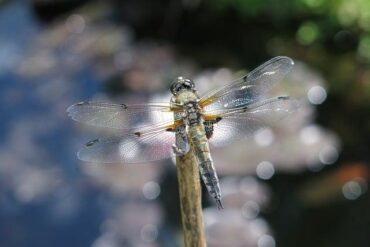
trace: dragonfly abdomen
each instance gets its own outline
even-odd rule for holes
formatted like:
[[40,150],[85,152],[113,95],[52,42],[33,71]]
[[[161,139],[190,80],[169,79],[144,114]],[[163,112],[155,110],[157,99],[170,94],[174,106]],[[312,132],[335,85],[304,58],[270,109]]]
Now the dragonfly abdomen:
[[204,123],[199,123],[195,125],[189,126],[189,134],[192,145],[193,151],[199,163],[199,168],[202,179],[210,195],[215,199],[217,203],[219,208],[222,208],[221,199],[221,193],[220,188],[219,181],[210,153],[208,142],[203,124]]

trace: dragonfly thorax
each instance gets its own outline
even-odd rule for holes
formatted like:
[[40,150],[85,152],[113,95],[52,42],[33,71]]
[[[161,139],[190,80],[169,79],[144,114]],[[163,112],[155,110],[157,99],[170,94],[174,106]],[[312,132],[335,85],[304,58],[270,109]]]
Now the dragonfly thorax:
[[184,110],[186,115],[186,119],[189,125],[198,124],[200,121],[202,116],[201,111],[201,110],[197,101],[189,101],[185,103],[184,104]]

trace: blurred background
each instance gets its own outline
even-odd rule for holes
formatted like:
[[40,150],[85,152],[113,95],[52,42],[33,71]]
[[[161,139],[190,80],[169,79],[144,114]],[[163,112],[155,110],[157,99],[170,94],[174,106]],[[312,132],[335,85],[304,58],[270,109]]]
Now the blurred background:
[[141,0],[116,1],[60,0],[6,1],[0,2],[0,101],[1,125],[0,164],[0,246],[91,246],[95,247],[138,246],[182,246],[176,169],[171,160],[150,164],[126,166],[81,163],[76,157],[76,152],[86,142],[105,133],[75,123],[67,117],[65,110],[70,104],[87,100],[126,103],[157,101],[166,103],[169,99],[169,83],[180,74],[193,78],[200,92],[222,85],[246,73],[271,57],[281,55],[290,56],[296,63],[294,69],[276,91],[287,93],[300,101],[300,108],[284,124],[280,123],[258,132],[246,141],[222,148],[212,147],[216,168],[221,179],[225,210],[219,212],[203,190],[204,216],[208,246],[268,247],[323,246],[327,247],[370,246],[370,201],[368,189],[370,152],[370,2],[366,0],[345,1],[301,0],[276,1],[232,0],[163,0],[159,1]]

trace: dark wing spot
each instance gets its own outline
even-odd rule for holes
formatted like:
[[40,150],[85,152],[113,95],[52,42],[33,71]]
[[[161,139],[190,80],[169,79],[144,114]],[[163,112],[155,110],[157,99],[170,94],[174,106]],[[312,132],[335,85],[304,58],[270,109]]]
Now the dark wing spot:
[[141,135],[141,132],[135,132],[134,135],[138,137],[142,136]]
[[94,145],[99,142],[99,139],[95,139],[95,140],[90,141],[85,144],[86,147],[89,147]]
[[222,120],[222,117],[218,117],[215,119],[215,123],[217,123]]
[[128,108],[126,104],[122,104],[120,105],[124,108],[122,109],[127,109]]
[[166,131],[170,132],[174,132],[175,131],[174,128],[167,128]]
[[284,100],[288,100],[289,98],[289,96],[280,96],[276,98],[278,99],[281,100],[279,99]]

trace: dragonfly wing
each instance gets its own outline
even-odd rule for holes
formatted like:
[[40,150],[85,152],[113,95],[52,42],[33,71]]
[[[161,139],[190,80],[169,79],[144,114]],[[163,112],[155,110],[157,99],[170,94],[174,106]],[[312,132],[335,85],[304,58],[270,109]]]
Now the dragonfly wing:
[[73,120],[90,125],[100,127],[108,127],[108,128],[125,130],[130,129],[135,129],[143,127],[155,126],[159,126],[166,122],[174,120],[173,108],[171,108],[169,104],[165,103],[134,105],[114,104],[95,102],[82,102],[70,106],[67,110],[68,114]]
[[[219,122],[214,125],[214,132],[212,136],[209,141],[210,144],[214,146],[219,147],[225,146],[237,141],[245,139],[249,137],[254,133],[261,128],[265,127],[264,123],[257,121],[259,120],[253,118],[249,119],[244,118],[243,121],[246,121],[241,123],[241,120],[237,118],[231,118],[227,119],[223,119]],[[248,124],[244,123],[248,122]]]
[[210,143],[216,146],[223,146],[231,143],[240,140],[253,136],[255,132],[264,128],[271,127],[278,121],[289,115],[296,110],[298,106],[296,101],[292,100],[285,96],[276,97],[268,99],[243,107],[237,107],[231,110],[215,111],[208,113],[205,118],[210,119],[222,119],[214,125],[214,132],[212,138],[210,139]]
[[170,158],[172,151],[171,145],[175,143],[175,134],[172,130],[177,127],[173,124],[171,125],[163,126],[163,128],[156,128],[144,130],[119,137],[97,139],[87,143],[84,148],[78,152],[78,157],[81,161],[104,163],[142,163]]
[[234,81],[222,88],[212,91],[201,98],[199,103],[202,108],[207,111],[217,109],[230,109],[236,107],[248,105],[261,99],[267,91],[282,80],[286,74],[290,71],[294,64],[293,60],[288,57],[279,56],[281,57],[276,57],[264,63],[245,76],[239,79]]

